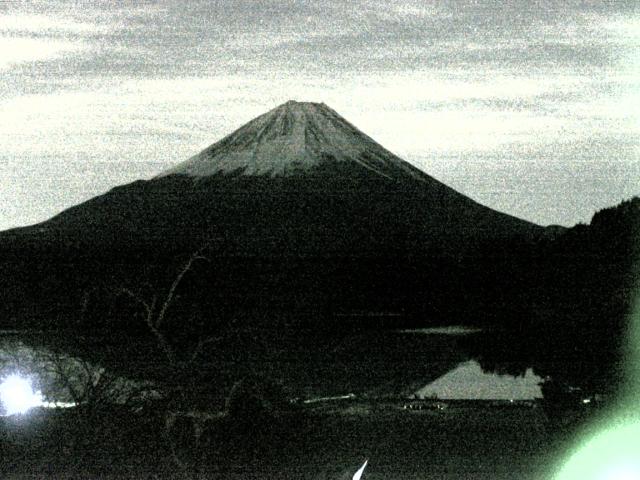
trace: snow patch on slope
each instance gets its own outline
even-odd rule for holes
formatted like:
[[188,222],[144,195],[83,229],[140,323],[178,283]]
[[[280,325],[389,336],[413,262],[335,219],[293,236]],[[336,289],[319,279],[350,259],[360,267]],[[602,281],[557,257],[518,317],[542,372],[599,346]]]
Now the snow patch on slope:
[[218,174],[240,173],[246,175],[285,176],[303,173],[328,162],[352,162],[378,175],[395,179],[409,176],[419,180],[427,180],[428,176],[390,152],[363,133],[326,105],[317,103],[290,101],[258,117],[188,160],[162,173],[160,177],[175,174],[202,177]]

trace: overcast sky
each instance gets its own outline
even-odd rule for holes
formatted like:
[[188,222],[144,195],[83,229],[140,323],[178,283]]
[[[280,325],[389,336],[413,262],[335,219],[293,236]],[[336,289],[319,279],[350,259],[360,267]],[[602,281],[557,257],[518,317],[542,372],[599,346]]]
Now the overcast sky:
[[486,205],[538,223],[570,225],[589,220],[594,211],[640,193],[640,3],[634,0],[598,1],[422,1],[376,0],[324,1],[193,0],[168,2],[114,1],[3,1],[0,9],[0,229],[37,222],[119,184],[151,176],[192,155],[250,119],[289,99],[325,102],[380,143],[433,176]]

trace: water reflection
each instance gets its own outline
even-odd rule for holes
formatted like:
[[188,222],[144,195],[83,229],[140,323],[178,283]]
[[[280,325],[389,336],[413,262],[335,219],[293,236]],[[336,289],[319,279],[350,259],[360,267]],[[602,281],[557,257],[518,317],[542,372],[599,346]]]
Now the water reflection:
[[457,367],[416,392],[417,396],[421,398],[428,397],[436,397],[442,399],[523,400],[529,400],[543,397],[540,387],[541,378],[533,373],[532,369],[528,368],[523,376],[500,375],[495,373],[488,373],[483,371],[479,363],[474,360],[470,360],[460,364]]
[[413,329],[409,329],[401,330],[402,333],[411,333],[429,335],[467,335],[474,334],[482,332],[482,330],[478,328],[471,327],[458,325],[448,326],[425,328]]

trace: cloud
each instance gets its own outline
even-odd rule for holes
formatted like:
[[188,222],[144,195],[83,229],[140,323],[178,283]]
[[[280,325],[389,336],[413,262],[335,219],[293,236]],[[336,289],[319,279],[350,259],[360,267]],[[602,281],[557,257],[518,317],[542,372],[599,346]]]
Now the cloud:
[[0,37],[0,49],[3,53],[0,57],[0,70],[5,70],[21,63],[50,60],[63,57],[65,55],[75,53],[85,48],[84,43],[61,40],[31,38],[9,37]]
[[22,68],[22,64],[34,62],[45,62],[57,60],[89,50],[90,46],[88,40],[93,36],[107,31],[105,27],[86,22],[79,22],[68,18],[52,15],[24,13],[18,12],[0,14],[0,49],[3,53],[0,57],[0,70],[8,70],[14,67]]
[[[617,97],[611,95],[597,83],[579,76],[547,77],[481,75],[463,78],[452,74],[382,74],[377,77],[338,75],[331,79],[311,75],[285,76],[267,72],[260,75],[220,75],[213,77],[183,77],[159,79],[124,77],[88,89],[57,94],[24,96],[5,104],[5,123],[0,118],[0,135],[6,135],[6,150],[21,154],[41,148],[35,132],[66,140],[58,145],[42,144],[42,149],[74,149],[148,158],[164,150],[167,160],[177,161],[220,138],[253,117],[290,99],[325,102],[384,145],[402,156],[418,156],[497,151],[528,143],[581,141],[613,128],[619,133],[630,137],[638,133],[634,107],[638,97],[632,93]],[[145,148],[131,143],[134,134],[145,139]],[[11,142],[10,138],[25,138],[24,142]],[[35,118],[39,128],[33,130]]]
[[43,35],[66,35],[71,34],[82,35],[98,33],[107,29],[92,23],[74,21],[68,18],[37,14],[19,14],[0,14],[0,32],[6,33],[23,33]]

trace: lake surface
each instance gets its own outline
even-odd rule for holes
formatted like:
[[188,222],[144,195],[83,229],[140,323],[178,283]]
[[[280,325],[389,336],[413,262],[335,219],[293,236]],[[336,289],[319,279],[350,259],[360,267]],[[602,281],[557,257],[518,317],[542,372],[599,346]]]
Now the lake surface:
[[[399,330],[392,332],[374,332],[342,338],[342,343],[325,350],[319,358],[309,360],[311,354],[298,355],[288,349],[289,343],[282,346],[288,354],[281,353],[275,358],[255,359],[270,369],[263,374],[276,378],[280,376],[292,389],[309,388],[307,398],[356,392],[404,395],[414,392],[420,397],[436,396],[442,399],[529,399],[542,397],[538,383],[543,380],[528,369],[522,377],[505,376],[483,372],[480,365],[463,352],[458,340],[480,333],[481,329],[462,326],[439,327]],[[51,375],[54,366],[64,364],[63,370],[74,377],[86,381],[86,373],[101,374],[101,368],[64,354],[55,354],[41,346],[34,347],[25,337],[38,336],[42,333],[13,331],[0,331],[0,376],[5,377],[15,372],[30,378],[35,387],[45,394],[47,401],[66,402],[74,401],[66,391],[51,391],[60,385],[59,379]],[[262,364],[254,363],[254,369],[260,371]],[[312,372],[311,377],[303,372]]]
[[515,400],[529,400],[542,397],[540,385],[542,378],[534,374],[532,369],[527,369],[523,376],[516,377],[484,372],[479,363],[474,360],[470,360],[460,364],[454,369],[417,391],[416,395],[421,398],[435,396],[440,399]]

